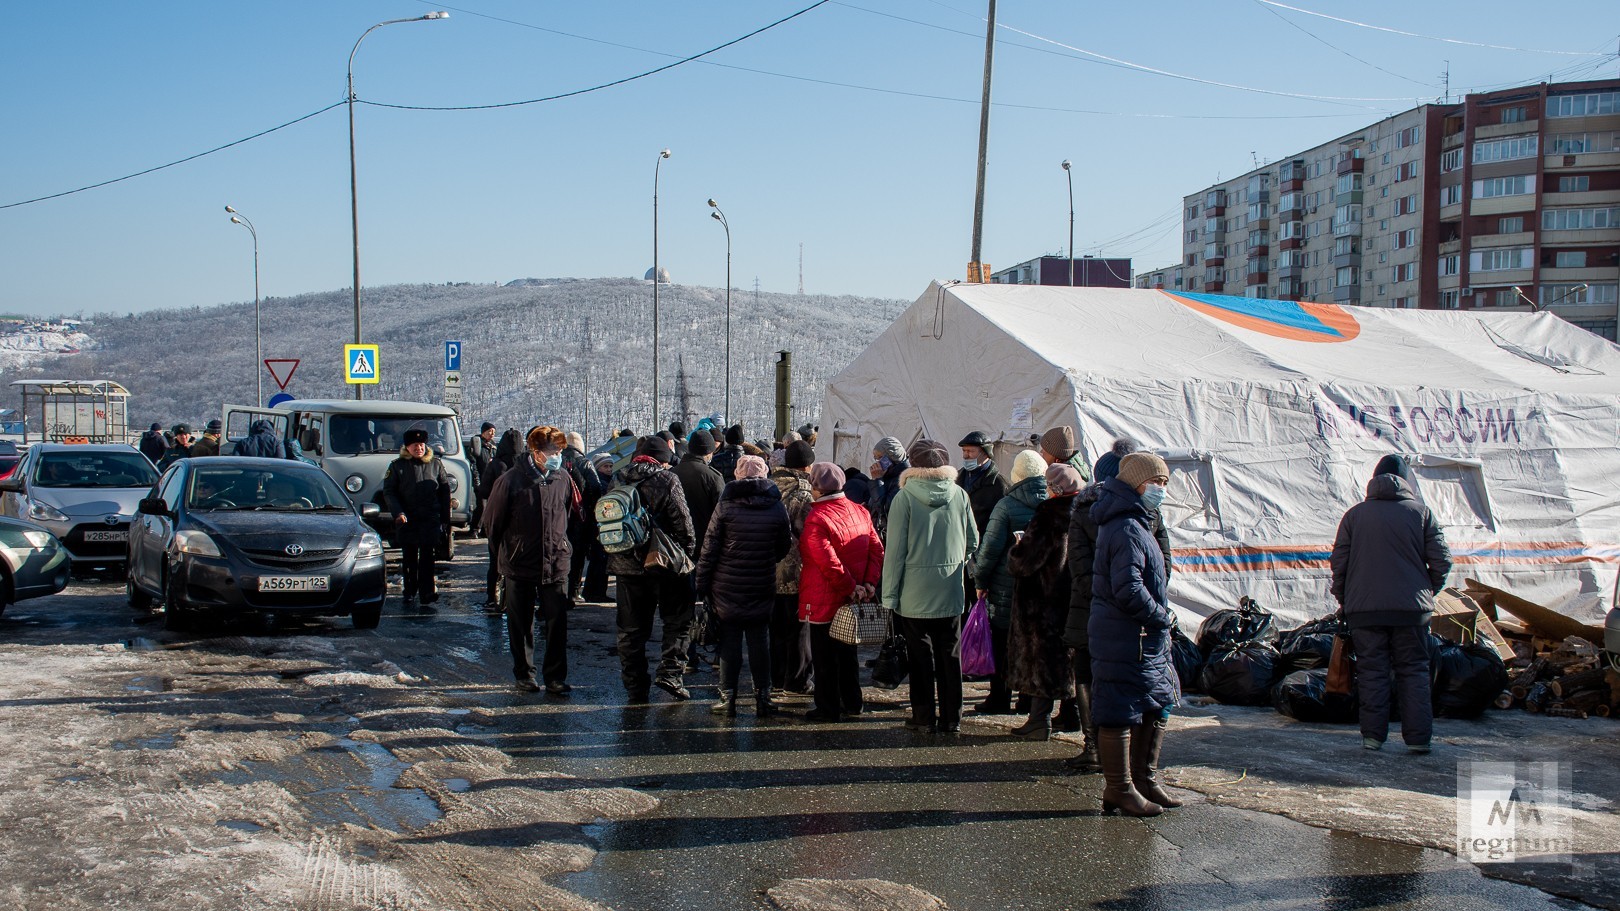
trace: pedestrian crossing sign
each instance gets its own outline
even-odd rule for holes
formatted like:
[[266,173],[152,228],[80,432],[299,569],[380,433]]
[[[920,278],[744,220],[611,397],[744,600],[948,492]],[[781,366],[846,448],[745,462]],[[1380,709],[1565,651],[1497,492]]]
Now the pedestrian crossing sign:
[[349,384],[379,384],[380,367],[378,345],[350,344],[344,346],[345,362],[345,382]]

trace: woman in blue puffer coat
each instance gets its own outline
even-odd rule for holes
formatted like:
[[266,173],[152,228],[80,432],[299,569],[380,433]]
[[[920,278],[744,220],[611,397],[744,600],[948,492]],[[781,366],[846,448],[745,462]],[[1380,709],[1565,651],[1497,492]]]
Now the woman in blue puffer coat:
[[1152,513],[1161,505],[1169,478],[1165,461],[1154,453],[1136,452],[1122,459],[1118,476],[1105,482],[1090,514],[1099,527],[1093,571],[1093,600],[1087,629],[1093,669],[1092,714],[1099,731],[1099,755],[1106,781],[1102,797],[1104,813],[1119,811],[1131,816],[1156,816],[1163,808],[1181,806],[1155,780],[1159,755],[1170,709],[1177,703],[1180,691],[1170,653],[1170,629],[1174,622],[1167,598],[1167,573],[1164,558],[1150,529]]

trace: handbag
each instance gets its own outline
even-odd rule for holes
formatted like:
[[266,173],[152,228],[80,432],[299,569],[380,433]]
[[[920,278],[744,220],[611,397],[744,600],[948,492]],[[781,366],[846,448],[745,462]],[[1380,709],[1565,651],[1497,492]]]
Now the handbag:
[[1326,677],[1325,690],[1327,694],[1349,696],[1354,688],[1354,662],[1348,635],[1341,633],[1335,636]]
[[986,599],[980,597],[975,604],[964,627],[961,639],[961,652],[962,674],[972,676],[988,676],[996,673],[991,630],[988,618],[988,607]]
[[[835,613],[829,629],[829,634],[834,640],[851,645],[862,645],[882,643],[890,637],[890,619],[887,611],[880,602],[852,602],[840,606]],[[867,567],[869,571],[870,555],[868,551]],[[862,578],[869,574],[863,571]]]
[[883,643],[875,660],[872,677],[872,686],[882,689],[896,689],[909,675],[909,660],[906,642],[903,636],[897,634],[891,636]]
[[645,569],[661,571],[673,575],[688,575],[694,570],[694,564],[683,548],[676,543],[657,524],[652,524],[649,529],[648,538],[648,550],[644,560]]

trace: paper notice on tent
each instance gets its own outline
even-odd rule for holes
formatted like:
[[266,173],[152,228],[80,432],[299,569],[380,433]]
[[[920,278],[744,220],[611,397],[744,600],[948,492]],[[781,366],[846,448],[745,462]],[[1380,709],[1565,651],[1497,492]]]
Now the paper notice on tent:
[[[1454,580],[1466,575],[1545,604],[1567,604],[1570,617],[1601,624],[1620,567],[1620,500],[1612,494],[1620,463],[1620,347],[1551,314],[1349,307],[1153,290],[934,283],[827,386],[817,458],[858,458],[883,436],[955,440],[976,429],[1006,426],[1010,446],[1037,429],[1069,424],[1088,465],[1123,436],[1163,455],[1172,474],[1166,512],[1173,552],[1170,601],[1192,621],[1250,595],[1288,624],[1332,614],[1330,557],[1340,518],[1364,496],[1373,468],[1385,454],[1406,456],[1416,476],[1419,495],[1441,525],[1452,555]],[[935,331],[941,307],[950,315],[943,332]]]
[[1034,429],[1033,412],[1033,398],[1020,398],[1013,400],[1011,411],[1008,421],[1007,429],[1011,431],[1029,431]]

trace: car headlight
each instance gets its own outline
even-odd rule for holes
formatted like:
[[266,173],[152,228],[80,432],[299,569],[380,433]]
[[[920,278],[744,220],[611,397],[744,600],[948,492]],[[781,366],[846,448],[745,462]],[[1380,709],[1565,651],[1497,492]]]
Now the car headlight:
[[30,504],[28,511],[28,518],[37,521],[47,521],[60,522],[69,520],[65,514],[46,503],[35,501]]
[[176,533],[175,538],[175,547],[180,553],[199,556],[216,557],[222,556],[217,544],[205,533],[195,530],[183,530]]
[[449,490],[453,493],[457,491],[459,487],[459,481],[458,477],[452,474],[449,478],[448,482]]
[[47,532],[43,531],[24,531],[22,535],[29,543],[33,548],[42,550],[53,544],[53,536]]
[[344,487],[348,492],[357,494],[363,490],[365,483],[365,478],[357,473],[348,477],[344,483]]
[[370,558],[382,556],[384,552],[383,543],[380,536],[376,532],[366,531],[360,538],[356,554],[357,558]]

